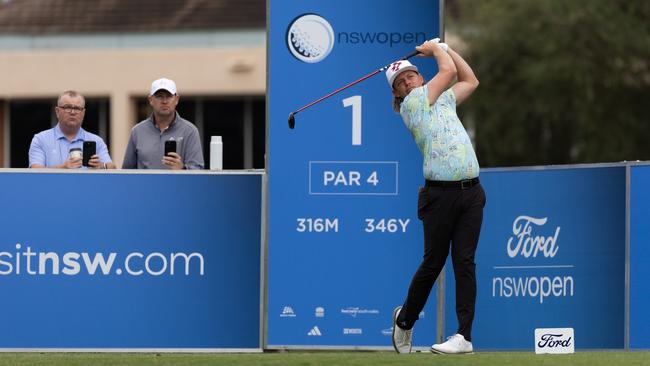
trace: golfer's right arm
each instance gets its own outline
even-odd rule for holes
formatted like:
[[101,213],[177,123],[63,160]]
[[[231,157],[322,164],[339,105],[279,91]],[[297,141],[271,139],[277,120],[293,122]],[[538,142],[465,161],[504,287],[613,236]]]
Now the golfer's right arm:
[[479,82],[472,69],[466,61],[456,52],[449,48],[448,47],[448,52],[457,68],[457,74],[458,82],[452,87],[456,100],[456,104],[459,105],[471,95],[475,91],[479,84]]

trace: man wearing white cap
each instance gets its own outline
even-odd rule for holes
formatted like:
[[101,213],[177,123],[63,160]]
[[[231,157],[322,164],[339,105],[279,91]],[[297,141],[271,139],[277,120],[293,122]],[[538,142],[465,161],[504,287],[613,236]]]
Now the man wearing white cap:
[[[198,129],[190,122],[184,119],[177,113],[176,109],[179,99],[175,82],[169,79],[162,78],[156,80],[152,83],[148,99],[149,103],[153,110],[153,114],[133,127],[126,150],[123,165],[123,169],[171,169],[175,170],[186,169],[203,169],[204,161]],[[165,145],[166,141],[175,141],[175,152],[168,152],[165,156]]]
[[469,137],[456,113],[456,106],[468,98],[477,87],[479,83],[471,68],[460,55],[435,38],[415,48],[420,56],[436,58],[439,72],[427,83],[416,67],[406,60],[397,61],[389,66],[385,74],[393,94],[393,109],[400,113],[406,126],[410,131],[423,156],[423,170],[425,185],[419,189],[418,204],[418,216],[424,226],[424,257],[410,284],[405,302],[393,311],[393,346],[398,353],[410,353],[412,344],[412,329],[426,303],[435,281],[443,267],[451,247],[452,260],[456,285],[456,313],[459,324],[457,332],[443,343],[432,345],[431,351],[437,353],[456,354],[473,352],[471,333],[476,297],[475,256],[483,217],[483,210],[486,200],[484,191],[479,182],[479,165]]

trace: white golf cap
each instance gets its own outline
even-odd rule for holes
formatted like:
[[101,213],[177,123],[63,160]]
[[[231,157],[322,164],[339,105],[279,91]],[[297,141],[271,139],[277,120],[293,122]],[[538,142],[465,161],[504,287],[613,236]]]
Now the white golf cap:
[[151,85],[150,95],[154,95],[157,91],[163,89],[167,91],[172,94],[176,94],[177,92],[176,85],[174,81],[166,78],[162,78],[155,80]]
[[386,71],[386,77],[390,87],[393,88],[393,83],[397,76],[403,72],[411,70],[412,71],[418,72],[417,67],[413,65],[407,60],[401,60],[395,62],[390,65]]

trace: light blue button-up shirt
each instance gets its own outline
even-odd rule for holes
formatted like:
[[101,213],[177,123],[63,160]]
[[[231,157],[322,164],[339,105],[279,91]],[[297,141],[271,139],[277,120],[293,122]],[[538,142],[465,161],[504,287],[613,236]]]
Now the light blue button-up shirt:
[[36,134],[32,140],[29,151],[29,168],[36,164],[50,167],[63,164],[68,158],[70,149],[77,148],[82,149],[83,141],[96,141],[96,153],[99,157],[101,163],[111,163],[112,161],[108,152],[108,148],[102,138],[81,128],[73,140],[69,141],[62,132],[58,123],[55,127]]
[[456,112],[456,98],[451,88],[441,94],[433,105],[429,105],[428,94],[428,89],[426,85],[412,90],[404,99],[401,105],[400,112],[405,124],[412,134],[423,156],[423,171],[425,179],[441,181],[454,181],[478,177],[480,167],[470,139]]

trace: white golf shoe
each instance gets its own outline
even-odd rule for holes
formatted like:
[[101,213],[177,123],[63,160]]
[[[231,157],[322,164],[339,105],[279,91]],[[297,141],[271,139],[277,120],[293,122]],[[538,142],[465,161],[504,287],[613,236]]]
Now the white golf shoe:
[[435,344],[431,346],[431,351],[435,353],[442,354],[464,354],[473,353],[473,347],[471,342],[465,340],[464,336],[460,334],[456,334],[447,338],[446,342],[439,344]]
[[393,322],[392,341],[394,348],[397,353],[411,353],[412,347],[412,330],[404,330],[396,324],[397,319],[402,308],[402,306],[399,306],[394,309],[393,314]]

